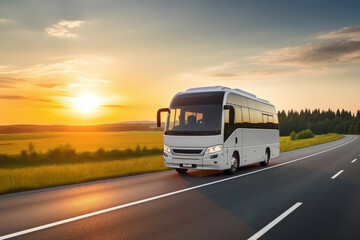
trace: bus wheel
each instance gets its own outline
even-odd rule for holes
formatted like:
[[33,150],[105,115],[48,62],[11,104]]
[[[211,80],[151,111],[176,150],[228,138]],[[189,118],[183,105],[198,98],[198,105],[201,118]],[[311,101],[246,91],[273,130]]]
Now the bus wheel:
[[185,174],[186,173],[188,169],[179,168],[175,168],[176,171],[180,174]]
[[231,168],[226,170],[225,171],[226,174],[232,175],[236,173],[238,169],[239,165],[239,161],[236,155],[235,154],[232,156],[231,163]]
[[270,156],[269,149],[267,148],[265,152],[265,161],[261,162],[260,163],[261,166],[267,166],[269,162]]

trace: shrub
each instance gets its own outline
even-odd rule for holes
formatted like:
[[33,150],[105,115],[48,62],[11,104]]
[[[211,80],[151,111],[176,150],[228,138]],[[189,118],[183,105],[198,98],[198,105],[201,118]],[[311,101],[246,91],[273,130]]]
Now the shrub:
[[290,135],[290,139],[292,140],[296,140],[296,132],[294,131],[292,131]]
[[29,154],[31,154],[35,152],[35,147],[33,143],[31,142],[29,142],[28,146],[28,150]]
[[296,134],[296,139],[299,140],[297,139],[302,139],[313,138],[314,136],[313,132],[309,129],[305,129],[307,130],[304,130]]
[[51,159],[67,159],[76,157],[76,153],[75,149],[71,148],[71,145],[69,144],[64,144],[66,145],[61,145],[52,149],[49,149],[47,153],[48,157]]
[[8,155],[4,154],[0,154],[0,161],[6,161],[10,159],[10,157]]
[[104,157],[105,153],[105,150],[103,148],[99,148],[95,153],[95,156],[100,157]]
[[28,154],[27,150],[22,150],[20,154],[21,154],[21,158],[23,159],[27,159],[28,158]]

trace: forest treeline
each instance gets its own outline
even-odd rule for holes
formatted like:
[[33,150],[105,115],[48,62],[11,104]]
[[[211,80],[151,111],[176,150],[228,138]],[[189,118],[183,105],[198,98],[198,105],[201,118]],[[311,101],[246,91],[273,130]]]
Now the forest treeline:
[[318,109],[312,110],[306,109],[299,112],[292,110],[288,111],[287,114],[284,110],[278,113],[279,122],[280,128],[280,136],[289,136],[292,131],[299,132],[306,129],[309,129],[315,134],[337,133],[342,134],[360,134],[360,110],[358,110],[356,114],[352,113],[343,109],[341,110],[338,109],[336,112],[329,109],[326,111]]

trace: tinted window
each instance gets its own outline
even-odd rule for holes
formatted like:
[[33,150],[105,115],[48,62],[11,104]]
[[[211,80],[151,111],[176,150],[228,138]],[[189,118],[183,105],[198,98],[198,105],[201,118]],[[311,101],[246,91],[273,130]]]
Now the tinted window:
[[236,106],[235,109],[235,123],[242,123],[242,116],[241,107]]
[[201,92],[199,93],[185,93],[176,95],[173,99],[170,106],[173,107],[179,106],[200,105],[222,105],[223,103],[224,92]]
[[261,104],[258,102],[251,99],[246,100],[248,101],[248,106],[249,108],[258,109],[260,110],[261,108]]
[[248,101],[248,107],[251,108],[262,111],[263,112],[272,113],[276,113],[275,110],[275,108],[271,105],[260,102],[250,99],[246,100]]
[[268,122],[273,123],[274,123],[274,117],[272,116],[268,116]]
[[171,108],[165,133],[167,135],[217,135],[221,133],[222,106],[223,105],[188,105],[186,106],[178,106]]
[[278,121],[278,117],[276,113],[274,116],[274,123],[276,124],[280,123]]
[[242,112],[243,122],[245,122],[249,123],[250,121],[249,112],[248,108],[242,107]]
[[268,122],[268,116],[264,114],[262,116],[263,121],[261,122],[266,123]]
[[245,97],[234,94],[229,94],[227,100],[227,104],[237,105],[240,106],[247,106],[247,101]]
[[256,110],[252,109],[249,109],[250,115],[250,123],[262,123],[262,115],[261,111]]
[[264,111],[270,113],[276,114],[275,108],[273,106],[265,104],[262,104],[262,111]]

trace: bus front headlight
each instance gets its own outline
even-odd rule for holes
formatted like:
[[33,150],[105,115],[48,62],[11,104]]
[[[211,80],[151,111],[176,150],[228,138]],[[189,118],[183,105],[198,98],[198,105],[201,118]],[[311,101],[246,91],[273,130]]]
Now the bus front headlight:
[[209,154],[217,152],[222,151],[223,147],[223,145],[215,145],[217,146],[212,146],[207,148],[206,153],[207,154]]
[[171,153],[170,147],[166,145],[164,145],[164,152],[169,153]]

